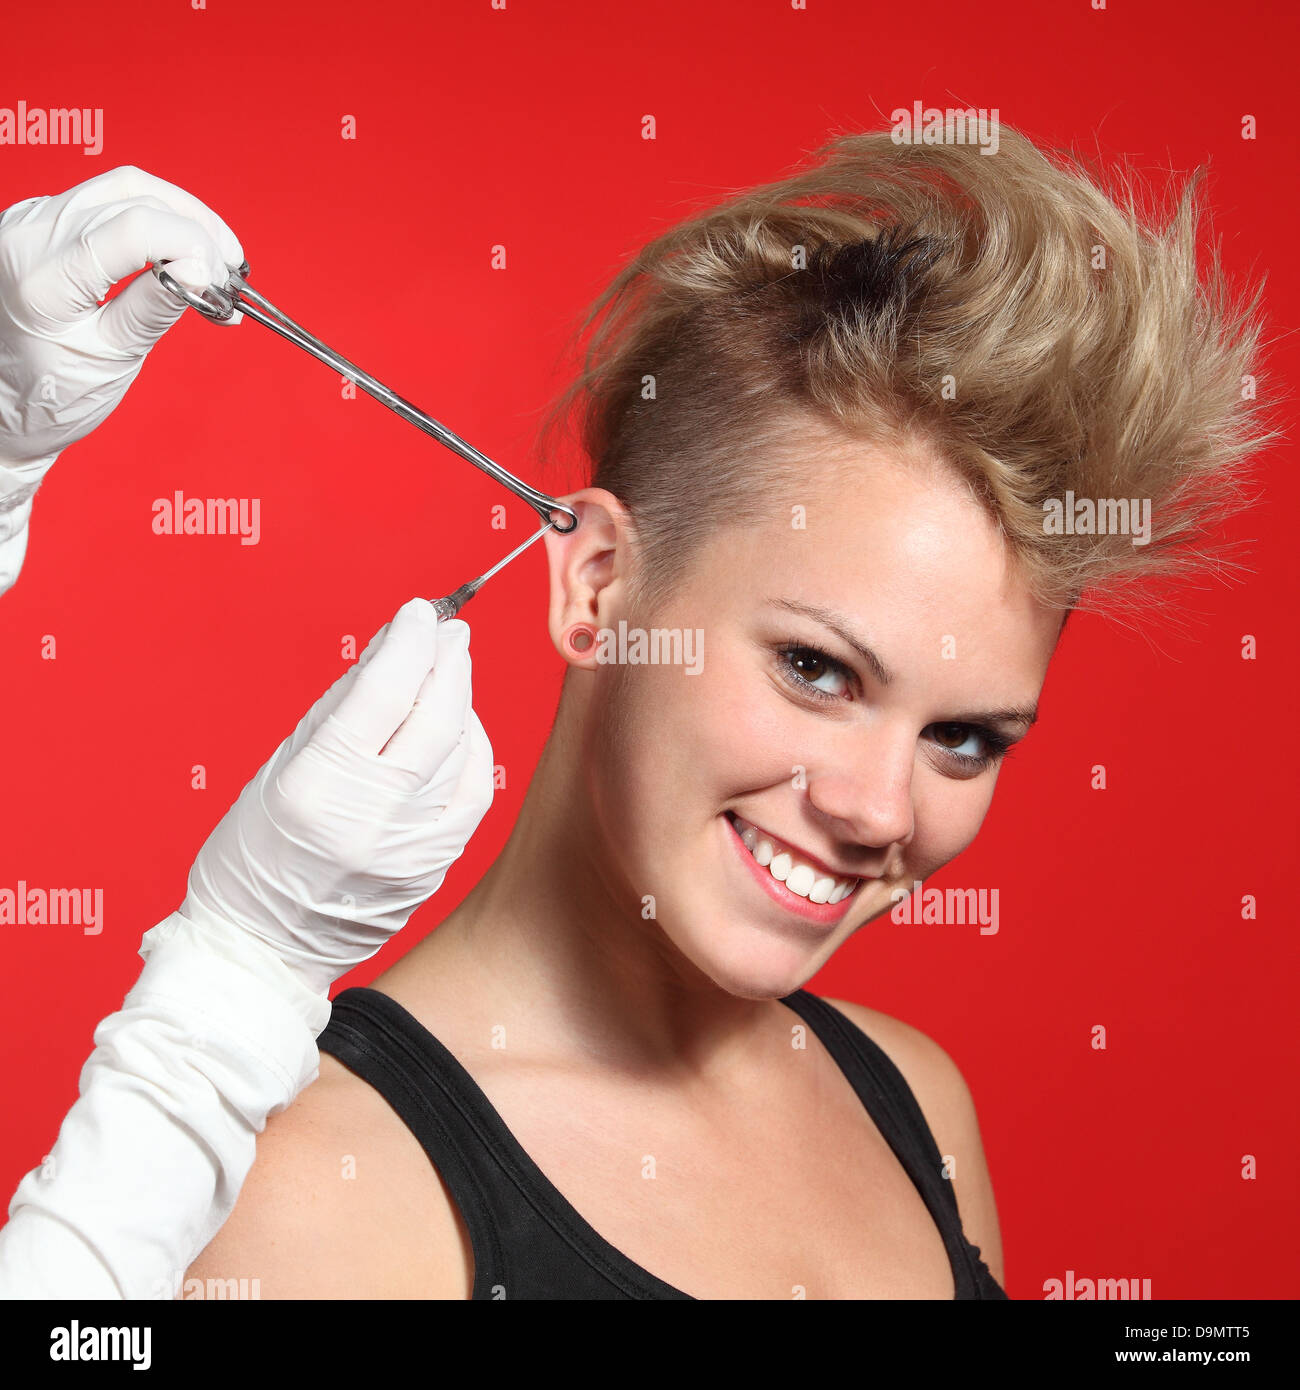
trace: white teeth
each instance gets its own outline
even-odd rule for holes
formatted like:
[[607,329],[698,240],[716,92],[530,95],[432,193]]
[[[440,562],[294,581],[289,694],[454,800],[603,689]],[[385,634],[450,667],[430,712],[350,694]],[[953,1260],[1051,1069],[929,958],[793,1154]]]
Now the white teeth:
[[815,882],[815,874],[812,868],[804,864],[800,864],[791,869],[785,880],[787,888],[801,897],[808,897]]
[[856,878],[839,879],[828,875],[799,859],[797,853],[786,849],[760,833],[757,828],[736,817],[735,823],[740,839],[759,866],[768,868],[773,877],[799,896],[820,904],[837,904],[854,891],[860,881]]

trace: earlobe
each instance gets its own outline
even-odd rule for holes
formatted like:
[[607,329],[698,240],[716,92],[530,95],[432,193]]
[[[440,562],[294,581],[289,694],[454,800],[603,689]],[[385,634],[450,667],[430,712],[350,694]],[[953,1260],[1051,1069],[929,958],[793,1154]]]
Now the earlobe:
[[564,632],[561,644],[565,654],[576,662],[584,662],[593,655],[599,631],[593,624],[582,622],[571,624]]
[[589,488],[560,499],[572,506],[579,516],[579,526],[569,534],[548,533],[545,540],[550,574],[549,629],[555,648],[568,664],[586,667],[594,665],[598,631],[621,601],[623,578],[627,570],[632,537],[631,517],[616,497],[602,489]]

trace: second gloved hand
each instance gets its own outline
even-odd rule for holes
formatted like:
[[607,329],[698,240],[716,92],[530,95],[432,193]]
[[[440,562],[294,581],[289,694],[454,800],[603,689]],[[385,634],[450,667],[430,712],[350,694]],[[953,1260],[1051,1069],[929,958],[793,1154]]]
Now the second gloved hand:
[[472,706],[468,625],[458,620],[438,623],[431,603],[419,598],[404,605],[348,673],[326,693],[245,789],[197,855],[180,915],[199,925],[228,923],[262,941],[309,987],[323,993],[337,978],[375,953],[440,885],[488,809],[493,795],[492,750]]

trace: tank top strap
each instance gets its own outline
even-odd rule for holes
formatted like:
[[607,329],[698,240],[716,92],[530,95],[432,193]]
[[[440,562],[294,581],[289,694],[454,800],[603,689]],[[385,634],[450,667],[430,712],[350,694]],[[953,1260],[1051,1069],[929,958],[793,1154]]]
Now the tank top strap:
[[922,1197],[942,1235],[954,1271],[957,1299],[1002,1298],[1006,1296],[981,1258],[980,1251],[966,1239],[951,1181],[944,1176],[942,1159],[932,1132],[910,1087],[894,1062],[864,1031],[839,1010],[816,995],[801,989],[781,1000],[806,1021],[837,1063]]
[[330,1053],[384,1097],[424,1149],[464,1219],[475,1259],[471,1299],[681,1299],[689,1296],[642,1270],[598,1236],[540,1173],[476,1083],[451,1052],[395,1000],[370,988],[349,988],[334,998],[330,1023],[317,1040],[321,1050]]

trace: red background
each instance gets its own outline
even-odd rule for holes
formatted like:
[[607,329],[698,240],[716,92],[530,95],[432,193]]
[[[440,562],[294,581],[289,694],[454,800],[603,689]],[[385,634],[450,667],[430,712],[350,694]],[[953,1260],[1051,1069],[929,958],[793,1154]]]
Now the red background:
[[[0,105],[104,107],[105,150],[0,147],[0,208],[130,162],[193,191],[236,228],[263,292],[338,348],[530,480],[541,481],[529,450],[573,319],[647,236],[732,189],[774,179],[836,129],[880,127],[898,105],[982,105],[1041,141],[1131,157],[1148,172],[1212,162],[1211,196],[1230,269],[1269,273],[1268,310],[1280,334],[1296,311],[1295,15],[1287,4],[1028,2],[867,6],[851,0],[670,0],[650,6],[606,3],[267,4],[213,0],[206,12],[173,3],[11,6],[0,64]],[[1262,460],[1263,503],[1231,528],[1252,543],[1252,576],[1195,593],[1192,637],[1073,620],[1046,685],[1041,726],[1007,767],[984,832],[944,883],[1000,888],[1002,930],[874,923],[847,946],[811,987],[893,1012],[931,1034],[953,1054],[975,1092],[1002,1217],[1010,1295],[1035,1299],[1049,1277],[1150,1277],[1155,1297],[1295,1296],[1295,1120],[1293,848],[1297,837],[1294,721],[1297,463],[1290,445]],[[59,463],[39,494],[26,571],[0,606],[4,745],[0,883],[104,888],[103,935],[68,927],[1,927],[0,1186],[6,1194],[50,1146],[100,1017],[116,1008],[138,969],[139,935],[178,904],[195,850],[246,780],[341,669],[342,636],[366,640],[408,596],[443,594],[529,532],[534,514],[512,499],[507,535],[489,529],[490,508],[507,494],[368,399],[341,400],[338,378],[255,324],[220,330],[190,314],[158,347],[118,413]],[[476,704],[509,782],[442,892],[383,959],[434,927],[503,844],[551,718],[562,667],[544,632],[544,563],[538,550],[498,577],[473,606]],[[152,535],[151,503],[174,492],[262,499],[262,543]],[[1296,364],[1289,341],[1273,354],[1279,380]],[[1107,765],[1109,790],[1089,790],[1092,764]],[[1240,660],[1244,633],[1258,636],[1259,660]],[[1259,920],[1240,920],[1245,893],[1258,896]],[[489,269],[493,244],[507,246],[508,270]],[[1239,138],[1245,113],[1258,117],[1258,140]],[[1241,1180],[1242,1155],[1257,1156],[1258,1180]],[[658,140],[639,137],[643,114],[657,116]],[[207,766],[208,789],[190,790],[194,763]],[[1107,1026],[1108,1050],[1089,1047],[1094,1024]],[[43,635],[57,637],[57,660],[40,659]]]

